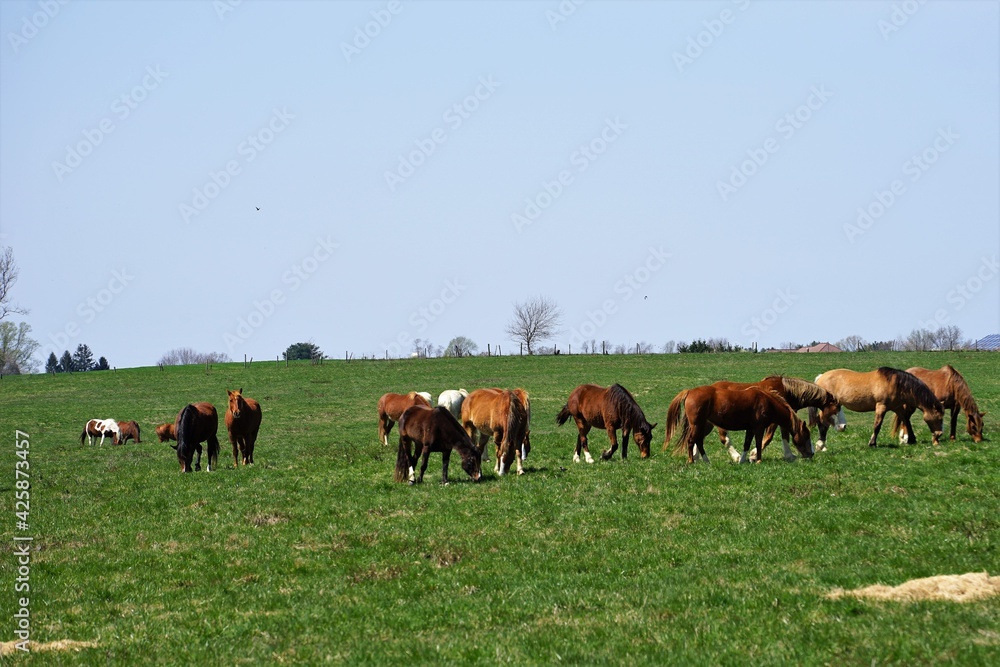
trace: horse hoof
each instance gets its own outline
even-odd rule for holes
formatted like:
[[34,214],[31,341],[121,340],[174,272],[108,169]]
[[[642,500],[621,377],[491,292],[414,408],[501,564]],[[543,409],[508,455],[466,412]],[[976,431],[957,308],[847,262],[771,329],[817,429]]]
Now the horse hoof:
[[408,481],[408,485],[413,486],[416,484],[415,480],[411,479],[409,480]]

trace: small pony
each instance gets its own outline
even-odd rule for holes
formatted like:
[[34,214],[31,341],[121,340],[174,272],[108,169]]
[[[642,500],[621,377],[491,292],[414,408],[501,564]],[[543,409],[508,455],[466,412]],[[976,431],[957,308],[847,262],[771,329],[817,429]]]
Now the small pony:
[[120,442],[121,434],[118,422],[113,419],[91,419],[85,425],[80,437],[80,444],[83,445],[85,438],[89,438],[89,444],[93,446],[95,438],[100,437],[99,445],[103,445],[104,440],[106,436],[113,436],[112,443],[117,445]]
[[165,423],[160,425],[159,425],[154,429],[160,443],[171,441],[176,441],[175,423]]
[[405,410],[414,405],[420,405],[426,407],[431,407],[431,395],[426,392],[418,392],[412,391],[407,394],[385,393],[379,400],[377,406],[378,422],[378,437],[384,444],[388,446],[388,436],[394,424],[398,421]]
[[[395,482],[407,481],[411,484],[422,483],[430,452],[440,452],[442,456],[442,483],[447,485],[449,461],[452,449],[459,453],[463,470],[477,483],[481,477],[481,457],[468,435],[447,408],[440,406],[434,408],[415,404],[404,411],[399,420],[399,444],[394,474]],[[421,461],[419,477],[415,477],[414,467],[419,457]]]
[[202,453],[201,441],[207,443],[208,469],[211,473],[213,466],[217,467],[217,460],[220,448],[217,436],[218,419],[215,407],[206,401],[185,406],[177,416],[174,426],[177,443],[175,447],[182,472],[191,472],[194,453],[199,454],[193,470],[200,470],[200,461]]
[[572,416],[579,430],[573,461],[579,462],[582,449],[587,463],[594,463],[588,447],[587,434],[592,427],[606,428],[611,446],[600,455],[603,460],[610,460],[619,445],[615,432],[617,428],[622,431],[621,458],[626,461],[629,437],[632,433],[639,448],[641,458],[649,458],[652,432],[656,425],[648,422],[643,412],[631,394],[619,384],[614,384],[607,388],[591,384],[584,384],[575,388],[557,416],[557,424],[561,426]]
[[262,417],[262,412],[256,400],[242,396],[242,388],[236,391],[227,390],[228,396],[228,407],[225,417],[225,422],[232,448],[235,468],[239,466],[239,453],[242,453],[242,459],[244,466],[253,464],[253,456],[255,444]]
[[129,439],[133,439],[136,444],[141,444],[139,424],[135,420],[131,421],[123,421],[117,422],[121,434],[120,437],[120,444],[124,445]]

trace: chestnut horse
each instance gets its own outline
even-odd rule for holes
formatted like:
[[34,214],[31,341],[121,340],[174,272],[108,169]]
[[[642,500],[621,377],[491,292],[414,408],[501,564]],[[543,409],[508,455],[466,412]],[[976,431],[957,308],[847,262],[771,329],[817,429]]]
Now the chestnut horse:
[[165,423],[158,426],[154,429],[160,443],[171,441],[176,441],[175,423]]
[[[479,482],[481,475],[480,455],[468,435],[447,408],[440,406],[433,408],[427,406],[415,405],[406,409],[399,419],[399,443],[394,478],[396,482],[422,483],[430,452],[440,452],[442,456],[442,483],[447,485],[449,463],[452,450],[457,451],[461,458],[461,466],[470,476],[474,482]],[[419,457],[421,461],[419,476],[415,478],[414,467]]]
[[201,441],[207,443],[208,468],[209,473],[216,466],[220,447],[217,435],[218,418],[216,409],[210,402],[200,402],[185,406],[178,415],[174,426],[177,442],[175,447],[182,472],[191,472],[194,453],[199,454],[193,470],[200,470],[200,462],[202,451]]
[[771,424],[777,424],[783,432],[791,434],[792,441],[803,457],[812,458],[813,450],[808,426],[798,418],[795,412],[779,394],[754,386],[736,389],[706,385],[683,391],[676,395],[668,409],[664,451],[668,446],[677,427],[681,427],[679,440],[675,448],[677,455],[686,451],[689,464],[694,462],[696,452],[700,450],[701,458],[708,463],[703,441],[714,425],[729,430],[746,430],[746,436],[741,463],[746,461],[752,437],[756,443],[757,463],[761,459],[763,434]]
[[[950,440],[956,440],[956,430],[959,413],[964,409],[967,415],[967,430],[973,441],[977,443],[983,441],[983,417],[986,412],[980,412],[969,387],[962,375],[949,364],[938,370],[930,370],[919,367],[910,368],[906,371],[924,382],[941,402],[944,409],[950,410]],[[900,426],[897,415],[893,431],[899,432]]]
[[133,439],[136,444],[141,444],[139,424],[135,421],[122,421],[117,422],[120,432],[120,444],[124,445],[128,439]]
[[234,463],[234,468],[238,468],[241,452],[243,464],[248,465],[253,464],[253,453],[262,417],[262,413],[258,401],[242,396],[242,388],[236,391],[227,390],[228,398],[228,408],[224,418],[233,453]]
[[932,444],[937,445],[942,432],[943,410],[941,402],[923,382],[908,372],[887,367],[882,367],[870,372],[858,372],[845,369],[837,369],[825,372],[816,378],[816,384],[831,392],[844,407],[855,412],[875,412],[873,433],[869,441],[869,447],[875,447],[885,413],[891,410],[901,419],[901,424],[905,425],[907,442],[913,444],[916,440],[908,419],[916,409],[922,410],[924,420],[932,432]]
[[393,426],[407,408],[416,405],[431,407],[431,395],[426,392],[410,392],[406,394],[386,393],[379,400],[377,406],[378,422],[378,437],[384,444],[388,446],[388,436]]
[[80,437],[80,445],[84,443],[85,438],[89,438],[88,443],[93,446],[95,437],[100,436],[101,439],[98,445],[102,445],[106,436],[112,436],[112,444],[119,444],[121,433],[117,422],[113,419],[91,419],[85,425]]
[[[816,450],[825,450],[824,443],[829,427],[836,424],[840,406],[836,399],[831,393],[815,384],[805,380],[777,375],[771,375],[756,383],[716,382],[711,386],[734,388],[743,388],[755,386],[778,393],[796,412],[804,408],[810,408],[810,426],[816,423],[819,427],[819,438],[816,444]],[[728,447],[731,458],[735,461],[740,461],[740,454],[731,444],[725,429],[719,428],[719,437],[723,444]],[[788,444],[787,433],[782,433],[783,456],[788,462],[796,459]],[[772,424],[765,432],[761,448],[766,448],[773,438],[777,426]],[[753,461],[755,452],[750,456]]]
[[621,459],[626,461],[629,435],[633,434],[642,459],[649,457],[652,431],[657,424],[649,424],[643,412],[631,394],[619,384],[614,384],[607,388],[592,384],[584,384],[575,388],[556,418],[557,424],[561,426],[572,416],[579,431],[573,461],[579,462],[582,449],[587,463],[594,463],[588,447],[587,433],[593,427],[606,429],[611,446],[601,454],[602,460],[609,460],[618,448],[617,429],[622,431]]
[[463,402],[461,423],[482,456],[491,433],[496,447],[496,461],[494,469],[500,476],[504,475],[515,461],[518,475],[524,474],[523,461],[530,449],[529,434],[530,409],[527,393],[522,389],[509,390],[494,388],[474,390]]

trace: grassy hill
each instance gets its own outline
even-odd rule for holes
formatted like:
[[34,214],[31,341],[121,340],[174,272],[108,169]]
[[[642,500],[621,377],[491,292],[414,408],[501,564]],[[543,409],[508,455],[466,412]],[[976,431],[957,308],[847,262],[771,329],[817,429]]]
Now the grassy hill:
[[[994,664],[1000,645],[1000,598],[965,604],[940,602],[894,603],[827,598],[829,591],[966,571],[1000,574],[1000,422],[1000,355],[985,353],[869,353],[518,357],[274,364],[149,368],[69,375],[5,377],[0,382],[0,423],[4,436],[0,504],[6,517],[0,607],[7,626],[0,639],[11,639],[20,596],[30,596],[32,641],[78,640],[94,644],[78,651],[38,653],[31,662],[61,664],[485,663],[544,664]],[[919,443],[896,447],[886,426],[876,450],[866,447],[873,416],[848,413],[849,429],[830,437],[828,452],[788,465],[772,447],[761,465],[732,465],[714,435],[705,442],[712,463],[693,465],[660,450],[666,406],[680,389],[721,379],[751,381],[775,372],[811,379],[828,368],[937,367],[950,362],[964,374],[986,416],[987,442],[972,444],[961,418],[958,442],[932,447],[923,421],[913,420]],[[440,486],[440,457],[433,454],[423,486],[394,484],[395,429],[386,448],[376,438],[375,404],[382,392],[496,386],[522,386],[532,394],[532,453],[523,477],[487,478],[474,486],[453,460],[450,486]],[[575,385],[620,382],[631,390],[655,428],[653,458],[641,461],[634,446],[627,462],[571,463],[576,428],[555,426],[555,415]],[[211,400],[220,409],[221,471],[181,475],[173,449],[156,442],[153,425],[172,420],[184,403]],[[221,416],[228,387],[261,401],[264,418],[253,467],[234,470]],[[137,419],[143,429],[143,444],[80,446],[79,434],[87,418]],[[29,434],[30,512],[27,530],[15,530],[15,429]],[[15,592],[17,536],[31,536],[30,593]],[[607,446],[604,433],[591,432],[594,455]]]

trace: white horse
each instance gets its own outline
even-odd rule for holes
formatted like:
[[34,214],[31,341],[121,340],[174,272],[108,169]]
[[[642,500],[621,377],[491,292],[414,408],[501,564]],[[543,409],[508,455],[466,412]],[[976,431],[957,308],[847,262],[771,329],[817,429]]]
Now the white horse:
[[468,390],[462,389],[456,390],[445,390],[439,396],[437,405],[447,408],[451,414],[461,423],[461,407],[464,400],[469,394]]
[[118,444],[121,438],[121,433],[117,421],[113,419],[91,419],[86,424],[80,437],[81,446],[85,438],[89,438],[89,444],[93,445],[96,437],[100,435],[101,439],[98,445],[103,445],[104,439],[109,434],[113,436],[113,444]]

